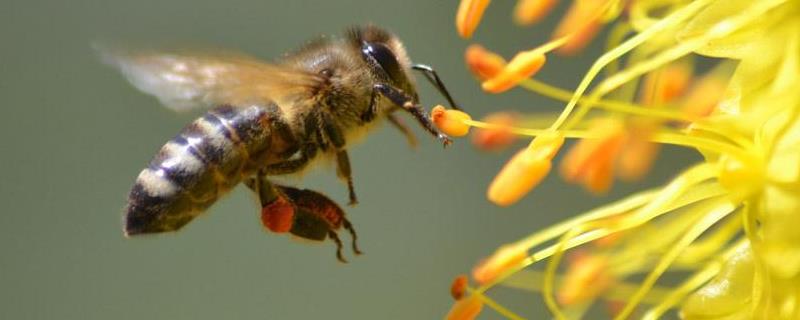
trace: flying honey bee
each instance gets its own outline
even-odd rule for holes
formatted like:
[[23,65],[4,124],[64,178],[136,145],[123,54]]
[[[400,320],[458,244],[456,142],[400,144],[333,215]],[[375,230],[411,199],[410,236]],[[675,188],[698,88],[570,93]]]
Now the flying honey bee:
[[126,236],[176,231],[200,214],[233,188],[242,182],[257,195],[261,206],[261,221],[268,230],[318,241],[330,238],[337,245],[336,256],[343,263],[342,244],[336,231],[343,228],[351,234],[353,253],[360,254],[356,241],[356,233],[344,212],[334,201],[315,191],[274,184],[269,177],[297,173],[310,166],[313,160],[326,159],[335,163],[337,176],[347,184],[350,205],[357,203],[347,150],[351,143],[385,118],[405,135],[411,145],[415,144],[415,137],[394,112],[400,110],[410,113],[424,129],[447,145],[452,141],[434,126],[420,105],[411,70],[420,71],[443,95],[454,108],[458,108],[435,71],[428,66],[411,63],[403,46],[395,35],[374,26],[351,28],[343,38],[320,37],[275,63],[267,63],[240,53],[203,53],[99,48],[105,61],[119,69],[132,84],[142,91],[156,97],[168,108],[180,111],[195,108],[209,108],[204,115],[191,123],[161,148],[146,168],[140,172],[130,193],[124,213],[124,232]]

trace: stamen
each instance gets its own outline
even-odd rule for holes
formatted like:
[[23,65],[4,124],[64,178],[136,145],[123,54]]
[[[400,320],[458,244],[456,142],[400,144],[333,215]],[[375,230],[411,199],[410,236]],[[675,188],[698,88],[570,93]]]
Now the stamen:
[[488,115],[482,119],[483,122],[492,124],[498,127],[491,129],[487,129],[479,128],[473,132],[472,143],[481,150],[492,151],[501,150],[513,143],[517,137],[508,129],[516,124],[519,120],[517,114],[509,112],[497,112]]
[[551,160],[563,143],[564,139],[563,135],[551,134],[537,137],[528,147],[522,150],[512,157],[491,183],[487,192],[487,196],[490,201],[500,206],[507,206],[512,204],[520,199],[541,182],[551,169]]
[[[647,29],[635,35],[615,48],[602,55],[592,66],[579,84],[572,97],[560,116],[550,127],[554,130],[559,128],[567,119],[583,94],[587,90],[590,83],[606,65],[639,46],[643,43],[667,29],[685,21],[694,16],[696,13],[715,0],[697,0],[676,11],[653,25]],[[592,105],[597,98],[591,99],[588,105]]]
[[615,118],[596,119],[589,129],[593,137],[580,140],[565,157],[561,166],[561,173],[565,180],[575,183],[580,182],[590,191],[594,193],[604,193],[609,189],[613,179],[614,164],[625,137],[624,127],[620,120]]
[[456,277],[451,285],[450,292],[454,300],[459,300],[463,298],[466,292],[468,284],[468,280],[466,275],[462,274]]
[[[688,54],[707,44],[714,39],[724,37],[737,30],[744,25],[762,16],[765,12],[787,0],[780,0],[765,3],[761,6],[755,4],[753,9],[725,20],[725,28],[711,28],[706,32],[694,38],[685,40],[650,59],[641,62],[606,79],[599,84],[589,97],[589,101],[596,100],[634,78],[646,73]],[[570,121],[565,124],[565,128],[570,128],[578,122],[590,109],[589,105],[582,105]],[[688,5],[684,9],[689,8],[694,4],[704,2],[699,0]],[[621,46],[608,53],[609,54],[623,47]],[[646,34],[647,30],[636,35]],[[590,70],[585,79],[593,72]],[[629,41],[637,37],[633,36]],[[662,22],[669,18],[665,18]]]
[[472,276],[475,281],[480,284],[485,284],[493,281],[508,270],[517,266],[525,260],[527,256],[527,248],[513,244],[501,246],[491,256],[478,264],[472,271]]
[[570,55],[576,53],[585,47],[594,37],[599,30],[601,23],[599,19],[615,0],[594,0],[592,1],[574,1],[568,11],[554,31],[553,34],[553,39],[569,36],[570,38],[568,42],[557,50],[560,53]]
[[464,38],[470,38],[480,22],[483,14],[490,2],[490,0],[462,0],[459,5],[456,17],[456,27],[460,36]]
[[521,80],[533,76],[544,64],[546,60],[545,54],[536,50],[519,52],[498,74],[482,83],[483,90],[492,93],[501,93],[517,85]]
[[457,137],[466,135],[471,127],[464,123],[472,119],[467,113],[457,110],[452,109],[448,110],[440,105],[436,105],[431,112],[431,121],[444,133],[450,136]]
[[483,301],[478,297],[472,294],[471,296],[458,300],[455,302],[446,316],[445,319],[450,320],[468,320],[475,319],[481,311],[483,306]]
[[499,55],[486,49],[482,46],[478,44],[472,44],[465,50],[465,61],[469,70],[481,80],[485,80],[494,77],[502,71],[506,64],[506,61]]
[[514,20],[517,24],[524,25],[528,25],[533,24],[539,21],[548,14],[557,2],[557,0],[519,0],[514,9]]

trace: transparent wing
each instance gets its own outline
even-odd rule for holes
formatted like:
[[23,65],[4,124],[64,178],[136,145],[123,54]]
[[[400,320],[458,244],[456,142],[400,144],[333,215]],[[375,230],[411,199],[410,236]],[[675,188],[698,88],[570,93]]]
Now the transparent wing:
[[105,62],[119,69],[130,82],[140,90],[158,98],[162,104],[173,110],[182,111],[197,108],[208,108],[223,104],[241,106],[268,101],[280,102],[287,97],[309,93],[323,81],[319,76],[303,71],[267,63],[243,54],[227,52],[197,53],[174,51],[131,50],[95,45]]

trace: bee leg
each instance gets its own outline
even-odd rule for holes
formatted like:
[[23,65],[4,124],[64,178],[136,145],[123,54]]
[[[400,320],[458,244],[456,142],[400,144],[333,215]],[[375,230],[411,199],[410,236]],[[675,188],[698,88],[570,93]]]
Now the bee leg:
[[315,156],[317,152],[317,146],[314,144],[307,144],[299,153],[299,158],[288,160],[272,164],[267,166],[264,173],[266,175],[281,175],[294,173],[304,168],[309,162],[309,160]]
[[408,126],[399,118],[393,114],[389,114],[388,117],[389,122],[403,134],[406,138],[408,143],[412,149],[416,148],[418,143],[416,138],[414,134]]
[[346,150],[342,150],[336,153],[337,169],[337,176],[345,181],[347,185],[348,189],[349,197],[349,201],[348,205],[353,206],[357,204],[358,202],[354,189],[352,176],[350,163],[348,154]]
[[367,109],[361,116],[362,121],[366,123],[366,122],[370,122],[376,118],[377,114],[378,110],[377,110],[379,94],[376,90],[373,90],[370,99],[370,103]]
[[327,112],[320,112],[316,114],[319,118],[318,126],[319,124],[318,132],[324,133],[325,139],[331,143],[337,150],[336,157],[337,176],[345,182],[348,188],[349,200],[348,205],[352,206],[358,203],[356,195],[354,190],[351,167],[347,151],[344,149],[346,142],[343,132],[333,118]]
[[442,141],[445,147],[451,144],[452,142],[448,136],[438,130],[438,129],[431,121],[419,104],[414,103],[414,99],[406,94],[402,91],[389,85],[383,84],[377,84],[373,86],[373,90],[376,91],[386,97],[396,105],[412,114],[419,123],[430,133]]
[[422,72],[426,79],[445,97],[450,104],[452,108],[458,110],[462,110],[455,102],[439,77],[436,71],[431,67],[427,65],[421,64],[414,64],[410,67],[415,70]]
[[295,205],[296,211],[290,233],[294,235],[305,239],[321,241],[328,237],[337,245],[337,257],[340,261],[346,262],[342,254],[342,243],[336,231],[342,227],[349,231],[353,237],[353,247],[356,254],[361,253],[356,244],[355,232],[350,222],[346,220],[344,211],[334,202],[325,196],[315,191],[284,186],[276,186],[280,193],[284,195]]
[[357,245],[357,234],[349,220],[343,217],[343,227],[351,234],[352,242],[352,246],[353,252],[357,255],[363,254],[362,253],[362,251],[360,251]]
[[246,180],[245,185],[256,193],[259,199],[261,207],[261,222],[269,231],[277,233],[285,233],[291,230],[296,213],[295,206],[292,202],[280,193],[266,177],[263,173],[259,173],[257,176]]
[[339,261],[343,263],[347,263],[347,261],[343,256],[342,252],[343,244],[338,235],[335,231],[331,230],[328,233],[328,237],[332,239],[332,241],[336,244],[337,248],[336,252],[336,256]]

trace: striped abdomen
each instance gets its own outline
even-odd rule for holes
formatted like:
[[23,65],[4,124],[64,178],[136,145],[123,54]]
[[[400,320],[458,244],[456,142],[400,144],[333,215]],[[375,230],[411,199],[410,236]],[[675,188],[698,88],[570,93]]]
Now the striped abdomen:
[[183,129],[178,135],[163,146],[147,168],[141,171],[129,195],[128,204],[125,210],[124,225],[126,235],[172,231],[177,230],[199,214],[247,176],[270,162],[270,158],[285,151],[272,148],[285,149],[292,145],[287,141],[274,141],[278,138],[286,140],[284,132],[273,134],[275,122],[280,122],[280,109],[273,104],[268,107],[258,107],[238,108],[223,106],[212,110]]

